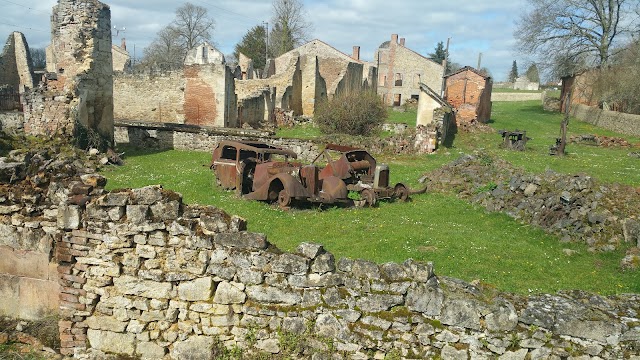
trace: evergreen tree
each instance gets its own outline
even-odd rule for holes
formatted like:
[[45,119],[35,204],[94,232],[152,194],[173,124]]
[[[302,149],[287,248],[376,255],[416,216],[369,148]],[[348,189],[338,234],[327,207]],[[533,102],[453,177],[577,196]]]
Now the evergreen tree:
[[536,64],[535,63],[530,65],[526,72],[526,75],[530,82],[540,82],[540,78],[538,69]]
[[253,65],[255,69],[262,69],[265,67],[266,57],[265,50],[266,52],[266,30],[264,26],[260,25],[256,25],[247,32],[239,43],[234,47],[234,55],[237,60],[239,57],[239,52],[247,56],[253,60]]
[[435,50],[433,53],[428,54],[428,57],[435,62],[439,64],[442,64],[446,57],[446,51],[445,49],[442,41],[441,41],[436,45]]
[[514,83],[516,80],[519,76],[518,71],[517,64],[516,60],[514,60],[512,66],[512,68],[509,74],[509,82]]

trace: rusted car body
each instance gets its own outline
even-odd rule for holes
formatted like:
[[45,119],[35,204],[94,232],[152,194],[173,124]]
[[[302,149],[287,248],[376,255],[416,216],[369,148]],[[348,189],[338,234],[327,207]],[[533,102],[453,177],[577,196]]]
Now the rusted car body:
[[[214,149],[210,166],[219,185],[227,189],[235,189],[237,193],[245,198],[272,202],[277,201],[281,207],[288,207],[295,201],[315,203],[344,203],[351,204],[355,202],[371,206],[375,205],[378,198],[397,198],[405,201],[411,192],[402,184],[398,184],[394,187],[388,187],[389,171],[386,165],[376,165],[376,160],[365,150],[335,145],[327,145],[325,149],[312,164],[306,165],[293,161],[297,156],[294,152],[263,143],[253,142],[221,141]],[[331,152],[338,152],[337,158],[332,157]]]

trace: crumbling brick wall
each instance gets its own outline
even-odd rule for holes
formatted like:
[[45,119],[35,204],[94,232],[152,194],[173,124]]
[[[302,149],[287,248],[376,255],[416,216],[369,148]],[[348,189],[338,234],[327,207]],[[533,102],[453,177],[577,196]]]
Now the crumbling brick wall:
[[456,111],[455,115],[456,123],[460,125],[478,122],[485,123],[490,119],[491,113],[491,101],[492,83],[490,78],[487,78],[479,74],[474,70],[468,67],[466,67],[453,74],[447,76],[446,81],[445,99]]

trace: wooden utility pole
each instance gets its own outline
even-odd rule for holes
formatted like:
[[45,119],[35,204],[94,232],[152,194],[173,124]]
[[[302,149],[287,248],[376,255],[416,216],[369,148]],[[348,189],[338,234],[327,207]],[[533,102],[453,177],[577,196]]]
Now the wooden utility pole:
[[483,53],[481,52],[480,51],[478,59],[477,68],[475,69],[479,70],[481,69],[481,65],[482,57]]
[[448,38],[446,47],[445,52],[445,57],[442,64],[444,68],[443,75],[441,90],[441,97],[444,97],[445,90],[446,84],[446,80],[445,76],[446,76],[449,52],[449,47],[451,38]]

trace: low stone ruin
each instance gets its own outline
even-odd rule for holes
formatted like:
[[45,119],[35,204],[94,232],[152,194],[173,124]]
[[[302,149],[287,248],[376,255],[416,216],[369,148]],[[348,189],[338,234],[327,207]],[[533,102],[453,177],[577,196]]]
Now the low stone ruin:
[[603,185],[587,175],[566,175],[548,171],[542,174],[530,175],[502,160],[479,154],[463,156],[452,163],[425,176],[429,181],[429,190],[449,192],[453,189],[461,196],[481,205],[490,211],[503,212],[514,218],[542,228],[558,236],[564,241],[585,242],[592,251],[609,251],[617,249],[624,243],[640,247],[640,220],[637,213],[640,208],[640,193],[634,188],[618,184]]

